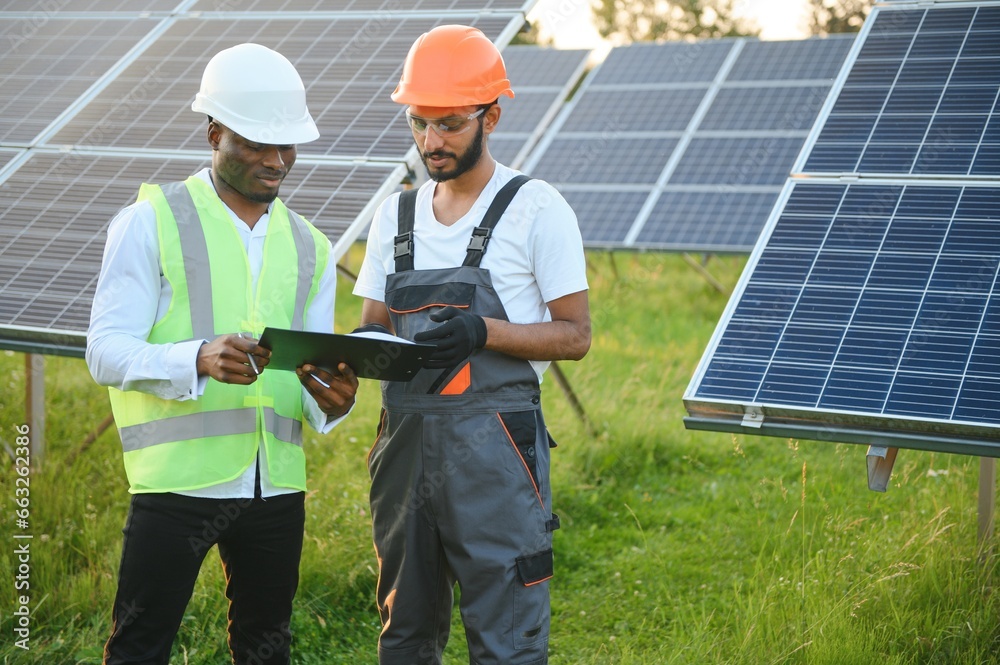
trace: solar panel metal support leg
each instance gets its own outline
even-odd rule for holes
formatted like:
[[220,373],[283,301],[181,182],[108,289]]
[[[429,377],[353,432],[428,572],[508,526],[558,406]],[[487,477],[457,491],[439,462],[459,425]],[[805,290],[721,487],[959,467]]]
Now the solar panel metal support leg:
[[869,445],[866,457],[867,459],[868,484],[869,490],[881,492],[886,491],[898,450],[898,448],[885,446]]
[[681,257],[715,289],[720,293],[728,296],[731,292],[717,279],[708,271],[704,264],[686,253],[682,253]]
[[25,355],[26,423],[29,428],[31,463],[39,468],[43,463],[45,451],[45,390],[44,379],[45,359],[44,355],[29,353]]
[[980,462],[978,520],[977,541],[984,555],[987,547],[993,536],[994,525],[996,475],[996,459],[991,457],[981,457]]
[[596,438],[597,432],[587,416],[581,402],[579,401],[568,380],[562,371],[557,362],[551,362],[549,369],[557,383],[563,391],[573,409],[590,434]]

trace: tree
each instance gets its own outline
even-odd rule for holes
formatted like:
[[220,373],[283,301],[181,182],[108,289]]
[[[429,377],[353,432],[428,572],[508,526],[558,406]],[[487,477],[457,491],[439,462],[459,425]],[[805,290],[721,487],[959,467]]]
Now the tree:
[[756,27],[737,16],[734,8],[735,0],[592,0],[591,7],[599,33],[606,38],[614,36],[628,42],[639,41],[674,40],[689,38],[710,38],[755,35],[758,31]]
[[871,8],[872,0],[810,0],[810,32],[814,35],[824,35],[859,31]]
[[526,21],[519,32],[513,38],[510,42],[511,45],[527,45],[550,46],[554,45],[552,37],[544,37],[540,34],[538,24]]

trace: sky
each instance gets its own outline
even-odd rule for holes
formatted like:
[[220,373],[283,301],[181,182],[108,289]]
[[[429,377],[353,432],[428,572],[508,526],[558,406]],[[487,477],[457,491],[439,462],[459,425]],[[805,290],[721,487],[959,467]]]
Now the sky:
[[[542,37],[551,36],[554,40],[555,46],[561,48],[602,48],[602,41],[592,22],[590,7],[591,0],[539,0],[528,16],[528,20],[538,24]],[[741,14],[754,20],[761,29],[761,39],[796,39],[805,37],[807,0],[735,0],[735,9]]]

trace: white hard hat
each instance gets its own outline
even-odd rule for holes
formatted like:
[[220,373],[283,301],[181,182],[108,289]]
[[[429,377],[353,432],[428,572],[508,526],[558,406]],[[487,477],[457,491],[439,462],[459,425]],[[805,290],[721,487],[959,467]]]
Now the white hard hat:
[[232,130],[250,141],[272,145],[288,145],[309,142],[319,138],[319,133],[307,107],[304,86],[293,64],[279,53],[259,44],[245,43],[221,51],[210,60],[204,72],[200,88],[191,107],[193,111],[207,114]]

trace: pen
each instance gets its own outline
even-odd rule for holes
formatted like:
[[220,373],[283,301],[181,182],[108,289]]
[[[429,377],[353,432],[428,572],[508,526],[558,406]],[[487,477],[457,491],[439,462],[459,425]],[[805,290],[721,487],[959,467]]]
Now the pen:
[[[260,373],[254,360],[251,354],[248,351],[246,354],[248,358],[251,367],[257,376]],[[237,334],[240,339],[244,339],[241,332]]]
[[310,376],[314,379],[324,387],[329,389],[330,385],[318,377],[314,374],[310,373]]

